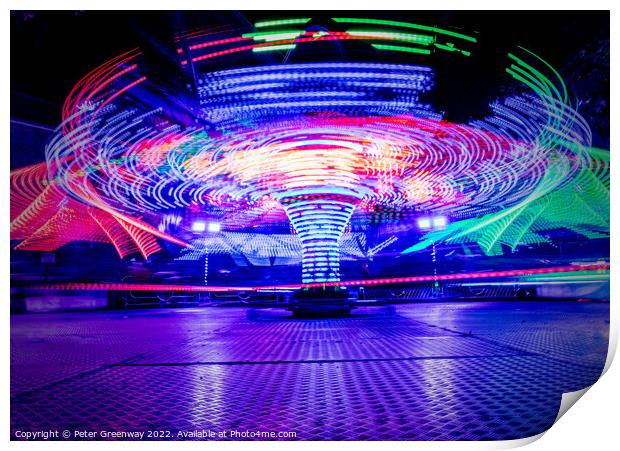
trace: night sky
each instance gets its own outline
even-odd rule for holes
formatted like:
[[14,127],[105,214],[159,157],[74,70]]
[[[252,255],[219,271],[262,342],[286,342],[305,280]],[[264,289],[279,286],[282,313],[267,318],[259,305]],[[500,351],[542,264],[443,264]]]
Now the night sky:
[[[44,129],[59,125],[62,102],[75,83],[90,70],[122,52],[137,46],[153,53],[160,52],[162,62],[172,53],[174,35],[179,32],[200,27],[239,29],[249,32],[255,21],[305,15],[314,17],[313,23],[335,26],[328,18],[338,15],[380,18],[407,21],[461,30],[469,34],[478,33],[479,45],[475,54],[465,66],[420,59],[419,64],[430,63],[436,69],[438,80],[434,104],[444,111],[446,119],[459,122],[486,115],[488,103],[506,91],[504,71],[506,53],[519,45],[536,52],[557,68],[568,83],[573,95],[583,103],[579,110],[593,127],[595,146],[609,147],[609,12],[509,11],[436,11],[380,12],[376,11],[334,12],[242,12],[173,11],[165,12],[131,11],[81,11],[33,12],[13,11],[11,15],[11,106],[12,130],[12,168],[43,160],[42,144],[50,133]],[[30,123],[44,128],[27,127],[30,135],[16,121]]]

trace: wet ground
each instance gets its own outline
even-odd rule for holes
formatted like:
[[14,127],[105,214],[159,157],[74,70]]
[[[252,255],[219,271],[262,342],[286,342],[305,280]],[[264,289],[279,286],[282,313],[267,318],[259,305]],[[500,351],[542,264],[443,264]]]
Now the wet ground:
[[486,440],[524,438],[545,431],[554,422],[563,392],[579,390],[596,382],[603,368],[607,351],[609,324],[608,303],[510,302],[430,303],[358,308],[348,319],[294,319],[284,310],[234,307],[82,312],[12,315],[11,320],[11,431],[68,430],[74,440],[76,431],[92,431],[95,439],[128,438],[103,436],[102,432],[146,432],[145,439],[424,440]]

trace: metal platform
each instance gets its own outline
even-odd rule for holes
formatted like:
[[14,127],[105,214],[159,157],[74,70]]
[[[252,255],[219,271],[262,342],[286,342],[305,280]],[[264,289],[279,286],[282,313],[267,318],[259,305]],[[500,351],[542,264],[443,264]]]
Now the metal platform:
[[544,302],[475,302],[471,303],[432,303],[358,308],[346,319],[294,319],[284,310],[235,307],[15,315],[11,316],[11,430],[76,429],[95,431],[171,431],[162,439],[179,439],[178,431],[249,431],[295,432],[295,440],[482,440],[513,439],[535,435],[549,428],[555,419],[563,392],[578,390],[596,382],[606,359],[609,324],[608,303]]

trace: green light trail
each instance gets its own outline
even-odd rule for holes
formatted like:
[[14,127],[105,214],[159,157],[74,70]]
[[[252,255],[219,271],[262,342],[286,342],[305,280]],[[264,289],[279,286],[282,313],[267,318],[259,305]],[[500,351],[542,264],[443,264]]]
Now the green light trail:
[[347,33],[353,36],[366,37],[370,39],[378,37],[379,38],[384,38],[399,41],[417,43],[423,45],[430,45],[435,40],[432,36],[416,34],[402,33],[388,32],[381,30],[347,30]]
[[255,41],[258,40],[270,41],[279,40],[295,39],[306,31],[302,30],[282,30],[280,31],[258,32],[251,33],[247,33],[242,35],[243,38],[253,38]]
[[285,45],[282,45],[264,46],[252,48],[253,52],[266,52],[273,51],[290,50],[295,48],[297,46],[294,44],[289,44]]
[[333,18],[331,19],[338,23],[353,23],[357,24],[380,25],[423,30],[454,37],[460,39],[475,43],[478,40],[474,37],[435,27],[416,24],[405,22],[388,20],[374,19],[350,18]]
[[430,50],[426,49],[411,47],[400,46],[390,45],[376,44],[372,44],[373,47],[380,50],[396,51],[413,53],[422,54],[431,54]]
[[255,23],[254,26],[257,28],[274,27],[286,25],[305,24],[312,19],[310,18],[295,18],[291,19],[277,20],[268,21],[264,21]]

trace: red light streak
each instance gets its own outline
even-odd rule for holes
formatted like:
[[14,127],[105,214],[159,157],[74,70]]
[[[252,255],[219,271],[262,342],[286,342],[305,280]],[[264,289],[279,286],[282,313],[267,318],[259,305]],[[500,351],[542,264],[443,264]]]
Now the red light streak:
[[100,105],[95,113],[95,115],[104,107],[108,104],[114,99],[122,94],[128,90],[132,88],[146,80],[146,79],[145,75],[127,85],[119,90],[109,97]]
[[601,264],[576,265],[497,271],[436,275],[415,276],[392,278],[385,278],[366,280],[358,280],[322,283],[273,285],[248,287],[216,286],[145,284],[109,283],[69,283],[32,286],[30,288],[49,290],[70,290],[99,291],[103,290],[116,291],[164,291],[187,292],[220,292],[274,290],[281,289],[318,288],[332,286],[352,286],[383,285],[387,284],[425,282],[440,280],[460,280],[524,276],[543,274],[567,272],[601,270],[607,270],[611,267],[609,263]]
[[[211,58],[258,48],[311,42],[319,42],[339,40],[368,40],[370,36],[354,36],[344,32],[331,32],[327,35],[322,36],[318,38],[313,37],[314,32],[307,32],[294,39],[287,39],[243,46],[219,51],[199,56],[192,58],[192,62],[196,62]],[[212,45],[216,42],[223,43],[222,41],[226,41],[235,42],[228,40],[223,40],[210,43],[199,44],[191,47],[198,49]],[[372,36],[372,40],[393,40],[390,37],[378,36]],[[185,66],[188,62],[184,60],[180,63]]]

